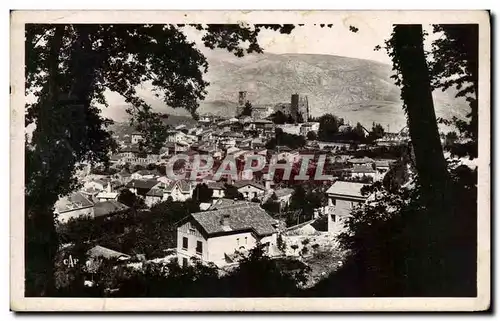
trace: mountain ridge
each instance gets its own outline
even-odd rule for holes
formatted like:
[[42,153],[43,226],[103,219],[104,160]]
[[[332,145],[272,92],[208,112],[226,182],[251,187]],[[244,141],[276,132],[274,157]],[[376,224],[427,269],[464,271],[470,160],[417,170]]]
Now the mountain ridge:
[[[399,89],[390,78],[393,72],[390,65],[372,60],[330,55],[287,53],[280,54],[268,53],[247,55],[239,58],[223,50],[213,50],[206,54],[209,67],[204,79],[211,84],[207,87],[207,95],[204,101],[200,101],[198,112],[202,115],[217,115],[230,118],[235,115],[239,91],[247,91],[248,100],[254,104],[272,104],[290,101],[291,95],[295,93],[307,95],[312,116],[320,116],[326,113],[331,113],[343,118],[352,123],[360,122],[365,126],[371,126],[372,122],[380,123],[385,127],[400,128],[406,125],[406,119],[402,107]],[[464,99],[455,99],[453,89],[443,93],[437,90],[433,94],[437,117],[449,118],[456,116],[463,118],[468,111],[468,106]],[[145,99],[157,111],[180,115],[189,115],[186,111],[179,108],[175,109],[168,107],[161,101],[148,93],[142,90],[142,95],[146,95]]]

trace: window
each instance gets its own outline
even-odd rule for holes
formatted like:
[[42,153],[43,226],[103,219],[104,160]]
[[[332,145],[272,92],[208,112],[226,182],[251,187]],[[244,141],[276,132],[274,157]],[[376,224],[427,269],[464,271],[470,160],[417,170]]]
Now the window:
[[183,237],[182,246],[183,249],[188,249],[188,239],[187,237]]
[[203,245],[201,241],[197,241],[196,249],[196,253],[198,254],[202,254],[203,252]]
[[238,247],[240,245],[240,241],[239,240],[241,239],[237,238],[236,237],[237,245]]
[[248,238],[246,236],[245,238],[245,244],[247,244],[247,242]]
[[188,265],[188,259],[184,257],[183,259],[182,257],[182,265],[183,267],[187,267]]
[[336,206],[336,199],[331,199],[331,202],[332,206]]

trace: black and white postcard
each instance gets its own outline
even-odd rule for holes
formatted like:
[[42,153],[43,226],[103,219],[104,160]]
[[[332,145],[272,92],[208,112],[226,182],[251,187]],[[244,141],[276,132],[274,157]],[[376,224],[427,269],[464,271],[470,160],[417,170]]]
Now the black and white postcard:
[[11,258],[11,309],[15,311],[484,311],[490,308],[490,19],[488,11],[15,11],[11,12]]

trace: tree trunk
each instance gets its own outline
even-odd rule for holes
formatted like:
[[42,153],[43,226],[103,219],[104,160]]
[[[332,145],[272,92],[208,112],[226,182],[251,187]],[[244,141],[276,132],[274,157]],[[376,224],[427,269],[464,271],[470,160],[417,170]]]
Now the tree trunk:
[[434,108],[428,68],[423,48],[423,34],[421,25],[397,25],[394,29],[394,38],[395,42],[394,51],[399,63],[402,80],[402,95],[407,115],[410,135],[414,151],[417,171],[419,180],[429,197],[433,198],[438,194],[435,188],[441,188],[441,183],[445,181],[448,174],[439,135],[436,116]]
[[454,250],[448,247],[449,220],[453,219],[451,212],[450,182],[439,134],[433,102],[429,73],[423,48],[423,34],[421,25],[395,25],[393,39],[393,52],[397,69],[401,72],[401,90],[408,121],[408,125],[415,158],[415,165],[419,182],[423,208],[422,212],[406,220],[409,229],[413,235],[406,260],[411,268],[408,286],[415,295],[442,295],[449,286],[447,279],[450,271],[446,264],[447,251]]
[[[58,241],[54,223],[53,205],[51,195],[43,195],[48,191],[43,190],[31,195],[26,195],[25,234],[25,296],[50,296],[55,288],[53,271],[54,267],[54,260],[58,246]],[[36,125],[39,132],[50,132],[51,120],[52,111],[56,106],[59,93],[59,73],[58,69],[59,59],[59,51],[62,45],[64,25],[57,25],[54,34],[47,44],[50,48],[48,63],[48,95],[40,111],[40,117]],[[47,152],[51,140],[47,137],[40,137],[39,148],[42,152],[38,160],[44,162],[41,166],[42,173],[50,173],[50,156]],[[26,178],[31,179],[33,173],[27,172]]]

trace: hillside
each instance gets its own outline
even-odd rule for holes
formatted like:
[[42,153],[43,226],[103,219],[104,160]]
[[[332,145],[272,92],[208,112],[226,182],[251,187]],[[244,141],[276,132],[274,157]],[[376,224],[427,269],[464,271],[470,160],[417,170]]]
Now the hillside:
[[[390,78],[392,72],[390,66],[373,61],[328,55],[292,54],[268,54],[254,55],[242,58],[237,63],[229,55],[218,53],[208,57],[210,65],[207,77],[210,84],[206,101],[201,103],[199,113],[226,115],[234,112],[238,90],[246,90],[250,101],[256,104],[261,103],[289,102],[291,94],[297,92],[308,96],[312,116],[319,116],[325,113],[333,113],[352,122],[359,122],[368,126],[374,121],[390,127],[395,130],[404,126],[406,122],[399,97],[399,88],[395,86]],[[441,117],[464,116],[468,110],[465,101],[455,99],[452,92],[434,92],[437,115]],[[227,102],[234,102],[232,106]]]
[[[354,123],[358,121],[369,127],[375,121],[393,130],[403,127],[406,122],[399,97],[399,88],[393,84],[391,66],[368,60],[328,55],[296,54],[274,54],[270,53],[251,55],[240,58],[221,50],[208,51],[209,70],[205,77],[210,83],[205,101],[200,102],[199,113],[230,117],[235,114],[238,91],[243,90],[248,91],[248,99],[255,104],[265,104],[283,102],[289,102],[292,93],[300,93],[308,96],[312,116],[319,116],[325,113],[332,113]],[[453,92],[434,92],[436,112],[439,117],[465,116],[469,108],[463,99],[455,99]],[[145,100],[151,104],[155,110],[180,115],[189,116],[185,110],[166,107],[164,103],[155,98],[148,88],[144,88],[141,93]],[[123,120],[124,108],[115,109],[111,107],[105,112],[116,120]]]

